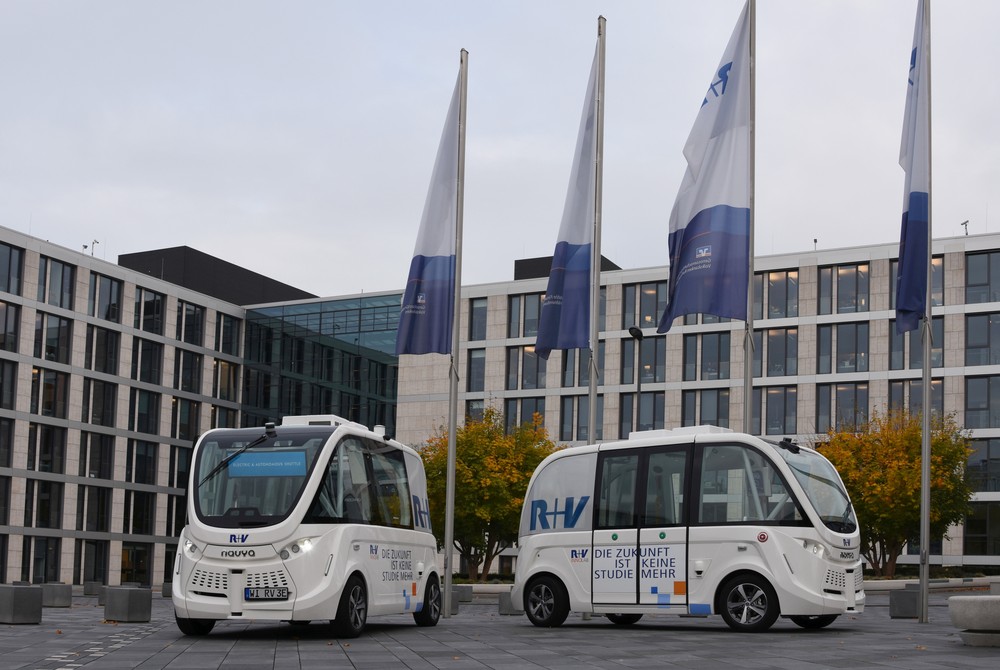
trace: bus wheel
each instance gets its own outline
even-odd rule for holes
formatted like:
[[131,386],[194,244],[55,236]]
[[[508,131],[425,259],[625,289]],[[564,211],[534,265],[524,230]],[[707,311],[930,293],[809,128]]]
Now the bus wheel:
[[812,616],[789,616],[790,620],[801,628],[808,629],[819,629],[830,625],[837,619],[839,615],[814,615]]
[[365,626],[367,615],[367,597],[364,582],[359,576],[353,575],[348,581],[343,591],[338,608],[337,615],[334,623],[336,631],[340,637],[351,638],[359,637]]
[[721,614],[726,623],[734,630],[742,632],[761,632],[770,628],[779,615],[779,605],[776,594],[767,580],[757,574],[747,573],[733,578],[726,582],[721,591]]
[[436,625],[440,617],[442,606],[442,595],[436,575],[431,575],[428,580],[425,590],[424,598],[421,610],[413,613],[413,617],[416,624],[423,627],[431,627]]
[[528,618],[537,627],[556,627],[562,624],[568,616],[569,610],[568,596],[562,584],[555,578],[547,575],[543,575],[532,580],[528,586],[525,598],[525,611]]
[[605,615],[611,622],[617,625],[631,625],[637,623],[642,618],[643,614],[614,614],[610,613]]
[[190,636],[204,636],[209,634],[214,626],[216,620],[208,619],[204,619],[184,618],[178,617],[175,612],[175,620],[179,630],[185,635]]

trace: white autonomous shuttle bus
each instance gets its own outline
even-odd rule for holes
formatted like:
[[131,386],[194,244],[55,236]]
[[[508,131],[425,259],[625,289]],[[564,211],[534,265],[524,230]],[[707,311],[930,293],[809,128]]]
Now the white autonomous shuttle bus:
[[532,624],[544,627],[559,626],[571,611],[605,614],[615,624],[633,624],[648,612],[696,615],[720,614],[733,630],[751,632],[767,630],[780,614],[806,629],[828,626],[842,613],[863,611],[865,601],[858,525],[845,487],[832,464],[816,451],[784,440],[777,444],[712,426],[633,433],[627,441],[569,448],[552,454],[539,465],[529,482],[521,518],[513,602],[521,603]]
[[178,628],[187,635],[208,635],[217,620],[273,619],[305,624],[312,620],[332,620],[340,636],[353,637],[362,633],[368,615],[411,612],[418,626],[435,626],[442,606],[435,540],[431,532],[425,475],[420,457],[414,450],[367,428],[334,416],[285,417],[279,427],[210,430],[200,437],[194,449],[188,499],[188,522],[179,539],[172,594]]

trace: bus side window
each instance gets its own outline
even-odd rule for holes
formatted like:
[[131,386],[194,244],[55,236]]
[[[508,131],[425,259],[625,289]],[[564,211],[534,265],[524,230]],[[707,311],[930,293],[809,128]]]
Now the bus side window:
[[686,468],[686,451],[675,451],[650,454],[646,490],[646,504],[643,522],[643,527],[653,527],[677,525],[683,522],[683,504],[684,476]]
[[597,513],[598,517],[597,528],[611,528],[632,527],[636,525],[635,500],[638,455],[628,455],[626,456],[609,456],[602,459],[598,506]]
[[797,524],[804,522],[800,510],[784,485],[779,473],[764,455],[748,446],[728,445],[707,447],[703,450],[699,523],[730,523],[753,522]]

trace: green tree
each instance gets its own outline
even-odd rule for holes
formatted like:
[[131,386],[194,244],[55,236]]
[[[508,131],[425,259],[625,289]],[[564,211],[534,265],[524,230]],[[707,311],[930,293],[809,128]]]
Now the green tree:
[[[883,414],[876,414],[856,432],[830,431],[828,443],[820,446],[822,452],[837,468],[851,497],[860,525],[862,554],[877,575],[893,577],[897,559],[907,542],[920,536],[921,461],[922,419],[920,414],[891,411]],[[933,417],[931,424],[930,537],[943,537],[949,526],[962,520],[969,510],[971,490],[964,475],[970,452],[967,435],[957,425],[952,415]]]
[[[456,470],[454,534],[454,547],[466,561],[469,580],[485,580],[494,559],[517,539],[521,509],[528,482],[536,466],[557,447],[550,439],[539,415],[535,414],[531,423],[522,424],[510,434],[506,433],[502,415],[496,408],[488,407],[481,420],[468,420],[456,430]],[[444,544],[448,431],[440,428],[421,451],[427,475],[432,524],[439,546]]]

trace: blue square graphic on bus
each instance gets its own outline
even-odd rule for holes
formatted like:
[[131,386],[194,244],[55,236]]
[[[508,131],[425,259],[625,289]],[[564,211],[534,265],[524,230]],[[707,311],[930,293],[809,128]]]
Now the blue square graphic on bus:
[[249,452],[241,454],[228,464],[228,473],[230,477],[268,477],[291,476],[306,476],[306,453],[302,451],[293,451],[291,452]]

